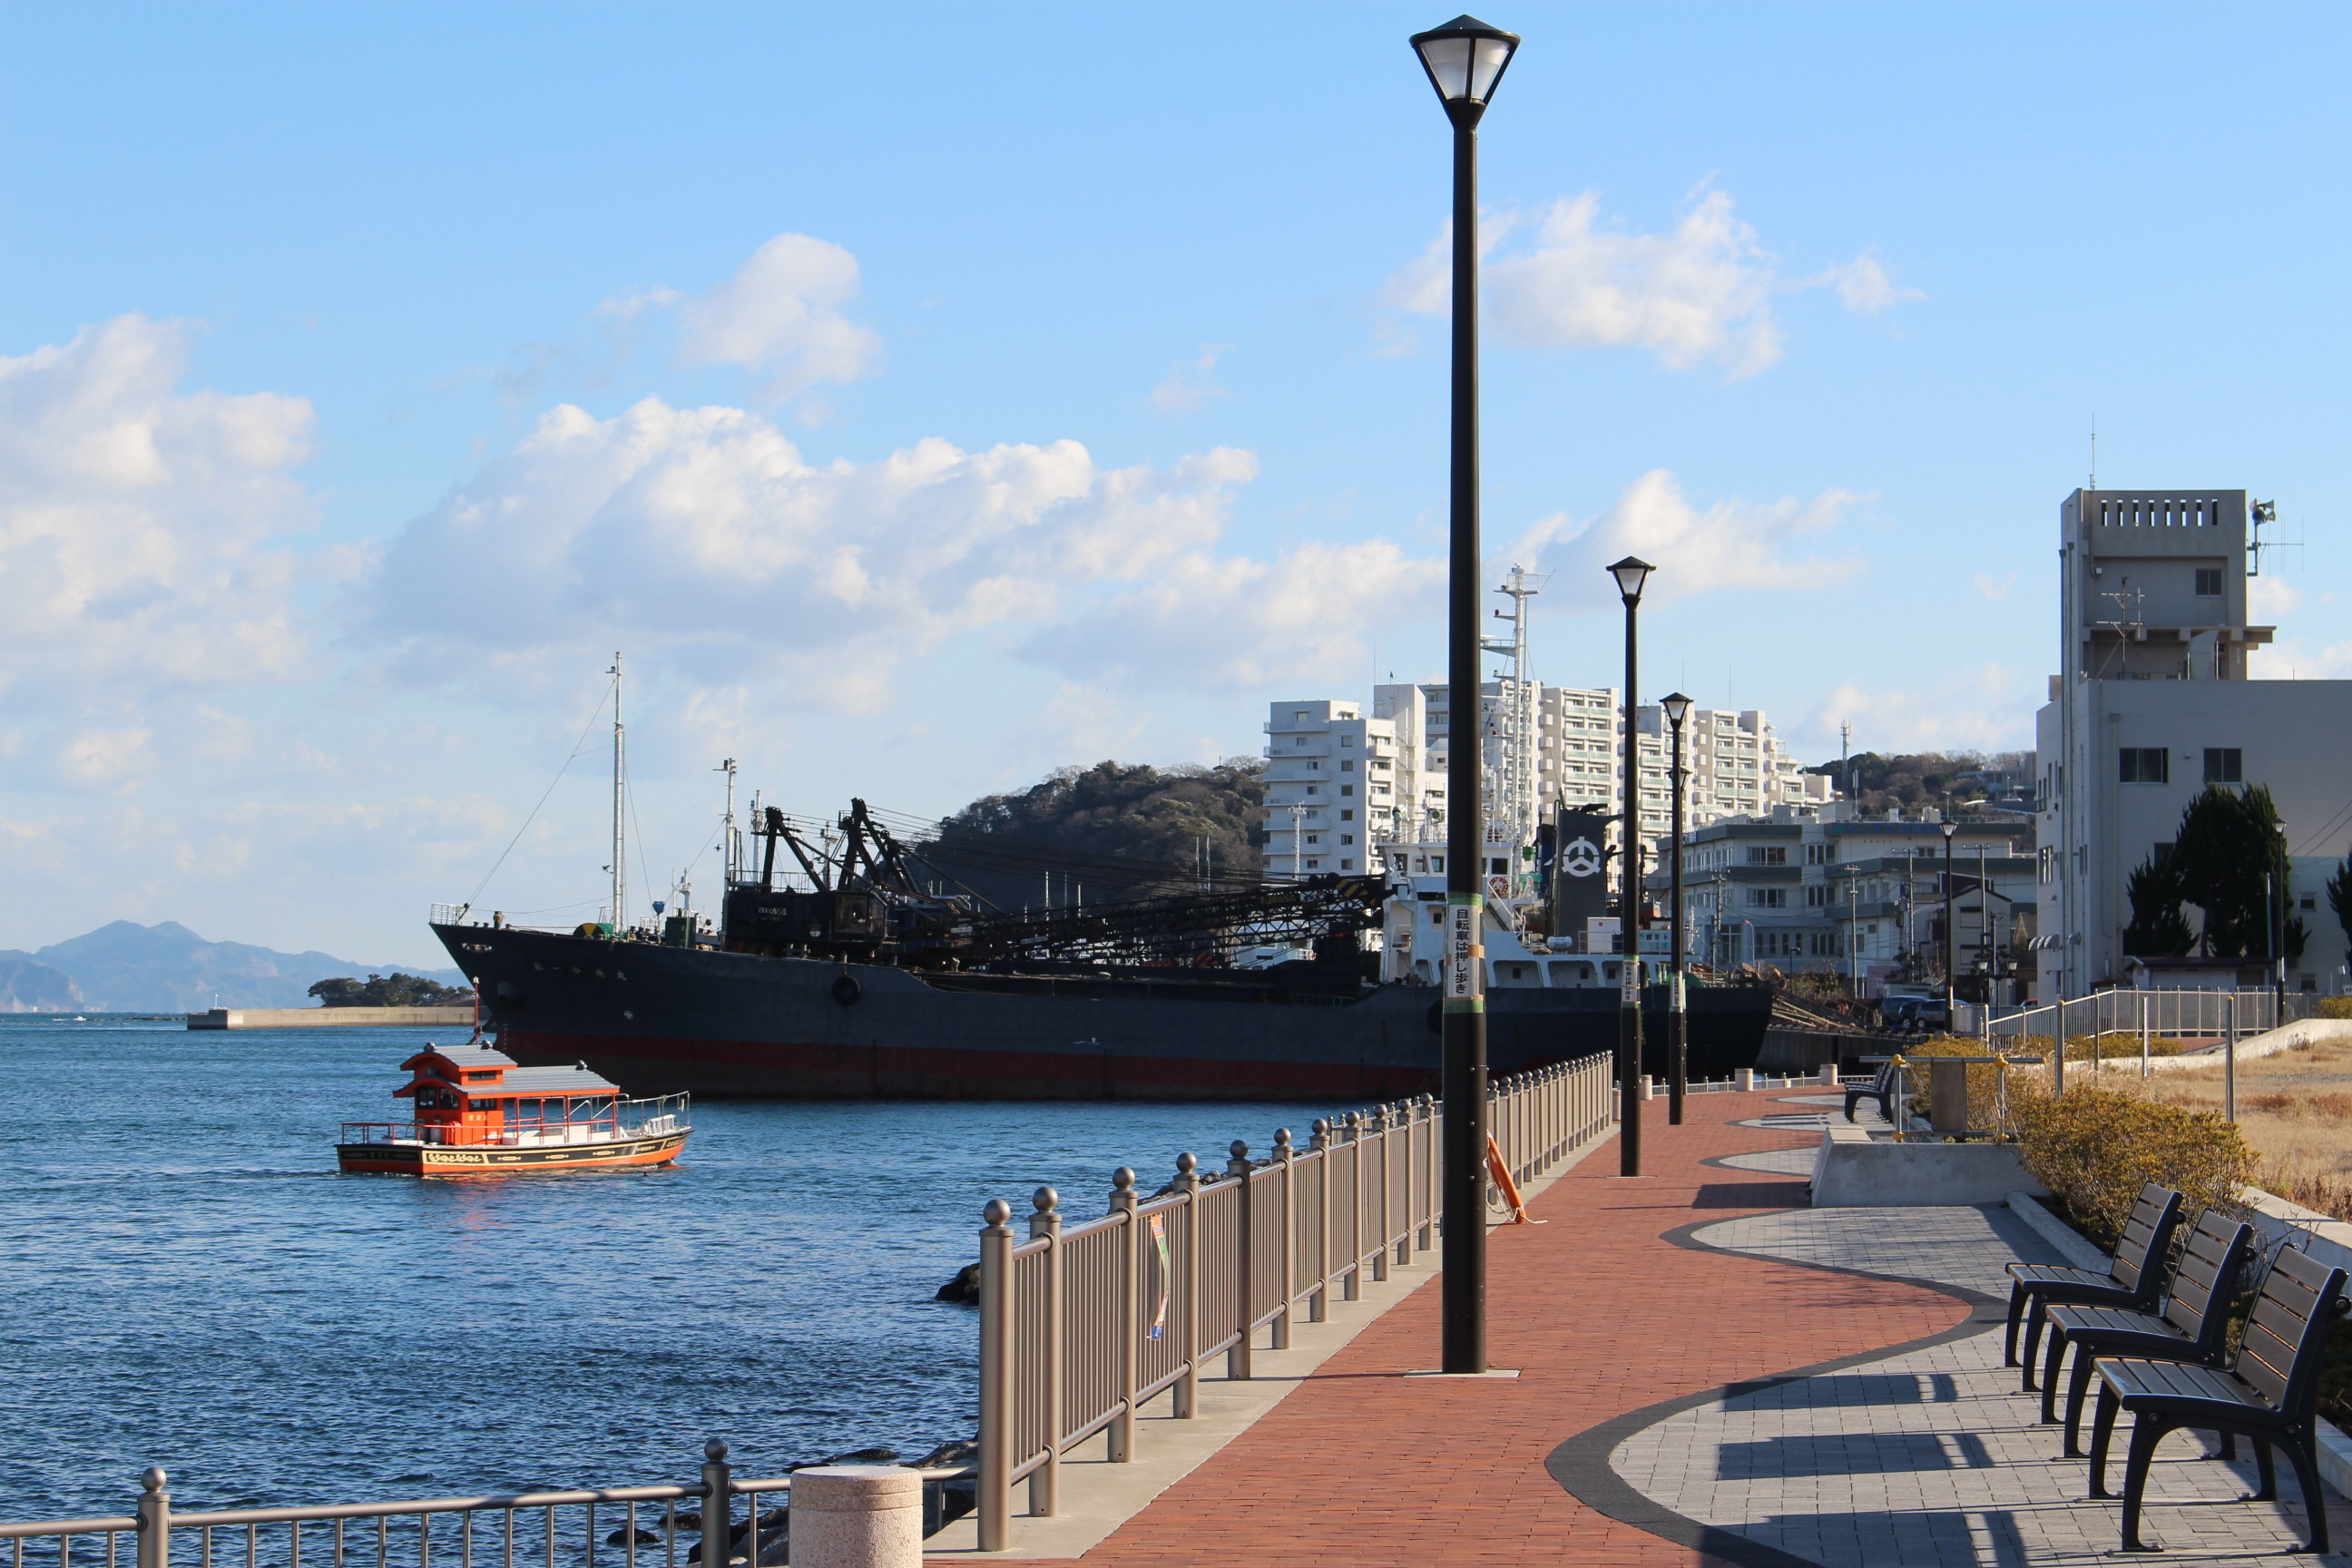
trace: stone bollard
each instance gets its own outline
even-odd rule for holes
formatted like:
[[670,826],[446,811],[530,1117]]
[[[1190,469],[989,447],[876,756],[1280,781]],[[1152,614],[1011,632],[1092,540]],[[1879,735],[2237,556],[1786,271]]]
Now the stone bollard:
[[1736,1089],[1740,1092],[1746,1092],[1753,1089],[1755,1074],[1752,1068],[1736,1068]]
[[1834,1060],[1822,1065],[1820,1070],[1820,1080],[1822,1086],[1834,1089],[1840,1087],[1839,1073],[1839,1064]]
[[918,1471],[896,1465],[838,1465],[799,1469],[792,1475],[790,1558],[795,1568],[920,1568],[922,1558],[922,1480]]
[[1639,1077],[1638,1100],[1644,1101],[1652,1100],[1654,1096],[1654,1079],[1650,1075],[1644,1074]]

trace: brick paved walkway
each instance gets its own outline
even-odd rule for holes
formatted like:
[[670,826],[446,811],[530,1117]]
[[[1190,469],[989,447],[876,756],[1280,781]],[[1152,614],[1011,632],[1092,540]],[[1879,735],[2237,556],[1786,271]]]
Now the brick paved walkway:
[[1682,1227],[1802,1205],[1803,1178],[1703,1164],[1712,1158],[1815,1142],[1799,1128],[1737,1126],[1742,1120],[1791,1116],[1784,1093],[1693,1096],[1685,1127],[1667,1127],[1662,1100],[1646,1105],[1646,1179],[1620,1181],[1614,1147],[1604,1147],[1558,1181],[1533,1206],[1543,1226],[1496,1231],[1490,1264],[1490,1361],[1522,1372],[1517,1380],[1412,1380],[1401,1374],[1436,1362],[1439,1291],[1424,1287],[1380,1319],[1282,1404],[1080,1560],[1127,1568],[1272,1561],[1356,1564],[1689,1564],[1718,1560],[1603,1514],[1565,1490],[1545,1463],[1567,1439],[1630,1411],[1726,1384],[1944,1332],[1969,1316],[1962,1301],[1926,1289],[1678,1246],[1664,1237]]

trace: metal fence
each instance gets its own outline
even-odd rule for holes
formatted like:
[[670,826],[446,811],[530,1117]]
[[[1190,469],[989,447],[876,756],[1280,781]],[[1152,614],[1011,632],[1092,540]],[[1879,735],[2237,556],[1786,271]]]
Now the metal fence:
[[2221,1037],[2234,1029],[2240,1036],[2262,1032],[2310,1016],[2317,997],[2289,993],[2282,1019],[2273,990],[2151,991],[2117,989],[1990,1017],[1978,1014],[1973,1031],[1981,1039],[2081,1037],[2117,1034],[2159,1037]]
[[[1190,1152],[1178,1157],[1175,1178],[1156,1194],[1139,1194],[1130,1168],[1114,1172],[1109,1212],[1100,1218],[1066,1226],[1053,1188],[1037,1189],[1026,1239],[1015,1237],[1010,1205],[992,1199],[981,1234],[980,1549],[1006,1549],[1014,1482],[1026,1477],[1032,1514],[1056,1513],[1063,1457],[1082,1442],[1102,1434],[1114,1462],[1133,1458],[1136,1415],[1147,1402],[1168,1391],[1175,1417],[1192,1417],[1204,1366],[1223,1353],[1228,1379],[1251,1378],[1255,1335],[1267,1329],[1270,1349],[1288,1348],[1294,1321],[1322,1321],[1334,1289],[1347,1300],[1432,1244],[1442,1219],[1436,1166],[1443,1133],[1443,1107],[1427,1097],[1317,1122],[1307,1148],[1295,1147],[1289,1129],[1276,1131],[1270,1158],[1253,1162],[1246,1142],[1234,1142],[1223,1171],[1203,1173]],[[1528,1183],[1615,1123],[1615,1097],[1606,1055],[1495,1081],[1489,1091],[1489,1130],[1515,1182]]]
[[[716,1437],[706,1444],[700,1479],[696,1483],[362,1503],[183,1511],[173,1510],[162,1468],[145,1471],[134,1515],[0,1524],[12,1568],[304,1568],[307,1552],[311,1568],[683,1568],[689,1563],[772,1568],[788,1561],[783,1514],[761,1510],[761,1498],[789,1505],[792,1478],[738,1479],[726,1461],[727,1445]],[[929,1483],[970,1474],[965,1466],[923,1472]]]

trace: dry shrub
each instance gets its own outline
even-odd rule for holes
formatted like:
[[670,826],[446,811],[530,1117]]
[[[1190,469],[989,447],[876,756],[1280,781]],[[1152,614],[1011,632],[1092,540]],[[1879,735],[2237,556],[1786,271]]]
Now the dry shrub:
[[2336,1121],[2352,1119],[2352,1093],[2337,1092],[2260,1093],[2242,1098],[2245,1108],[2258,1112],[2296,1118]]
[[[2014,1097],[2022,1079],[2041,1075],[2042,1068],[2011,1066],[2006,1072],[2011,1114],[2005,1126],[1999,1116],[2004,1098],[2001,1087],[2002,1068],[1991,1062],[1968,1065],[1968,1128],[1972,1133],[2014,1135]],[[1983,1042],[1972,1037],[1946,1035],[1930,1037],[1901,1052],[1906,1063],[1923,1063],[1909,1078],[1915,1091],[1909,1103],[1916,1113],[1926,1116],[1929,1110],[1929,1075],[1923,1061],[1937,1057],[2003,1055],[2030,1057],[2037,1054],[2032,1048],[1990,1051]]]
[[2089,1087],[2071,1088],[2063,1098],[2012,1081],[2010,1105],[2020,1124],[2021,1161],[2027,1172],[2056,1194],[2078,1226],[2100,1244],[2112,1249],[2143,1184],[2152,1181],[2183,1193],[2191,1214],[2212,1205],[2235,1210],[2239,1187],[2253,1180],[2259,1160],[2237,1128],[2218,1114],[2145,1100],[2128,1092]]
[[2352,995],[2339,995],[2321,999],[2314,1006],[2313,1016],[2325,1019],[2352,1019]]
[[2296,1165],[2264,1164],[2257,1184],[2273,1194],[2340,1221],[2352,1223],[2352,1181]]

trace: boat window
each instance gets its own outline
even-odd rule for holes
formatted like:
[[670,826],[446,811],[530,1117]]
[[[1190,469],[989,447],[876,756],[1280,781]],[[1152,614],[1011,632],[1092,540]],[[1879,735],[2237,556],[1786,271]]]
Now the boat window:
[[469,1109],[476,1111],[497,1111],[499,1102],[493,1100],[478,1100],[470,1102]]

